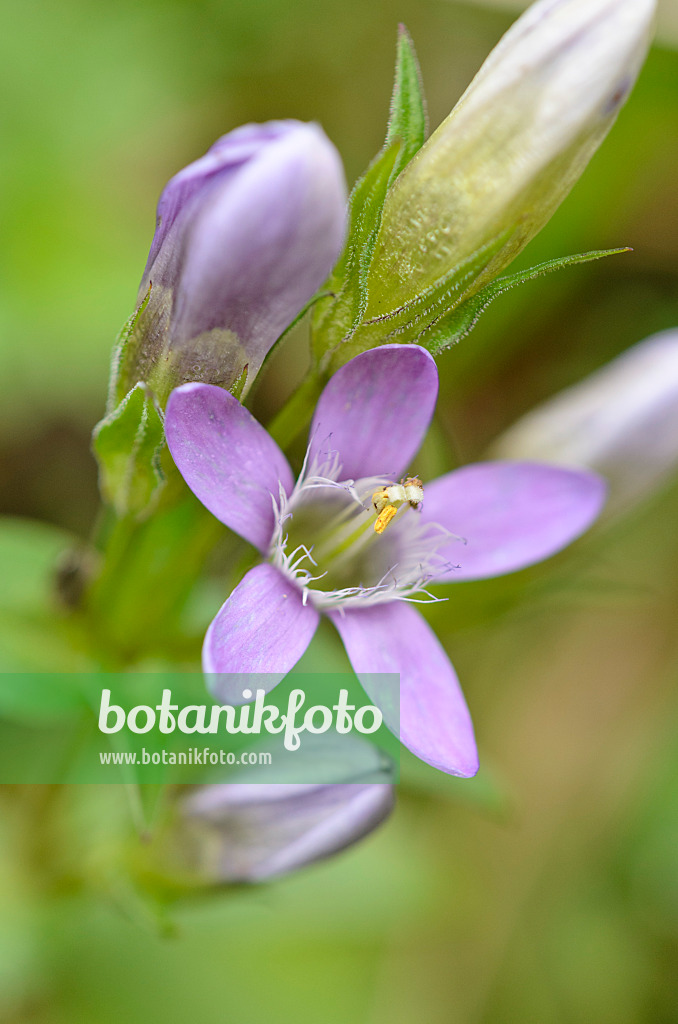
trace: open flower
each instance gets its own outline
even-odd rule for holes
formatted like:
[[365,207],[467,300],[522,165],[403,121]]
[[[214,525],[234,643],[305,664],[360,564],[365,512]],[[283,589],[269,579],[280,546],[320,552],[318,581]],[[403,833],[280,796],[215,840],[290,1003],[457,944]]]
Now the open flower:
[[150,383],[162,400],[177,383],[187,380],[208,380],[229,388],[246,377],[250,384],[274,342],[321,286],[342,248],[346,224],[346,194],[342,164],[336,149],[317,125],[288,120],[242,126],[219,139],[205,155],[170,179],[159,199],[156,230],[139,291],[135,343],[126,346],[119,372],[118,401],[140,380]]
[[[467,777],[477,771],[477,754],[471,721],[456,675],[440,643],[414,605],[434,598],[427,590],[429,583],[486,578],[511,572],[550,556],[582,533],[598,515],[604,498],[604,484],[597,475],[532,463],[486,463],[464,467],[421,487],[406,478],[434,411],[439,379],[433,358],[418,346],[388,345],[361,354],[339,370],[326,385],[315,410],[304,467],[296,484],[285,456],[260,424],[227,391],[195,382],[174,390],[167,407],[166,433],[170,451],[188,486],[216,517],[259,549],[266,560],[248,572],[209,626],[202,652],[206,673],[278,673],[282,679],[306,650],[322,612],[332,620],[370,698],[382,707],[385,723],[398,730],[395,714],[380,686],[379,673],[401,673],[399,737],[418,757],[447,772]],[[392,520],[383,528],[385,507]]]

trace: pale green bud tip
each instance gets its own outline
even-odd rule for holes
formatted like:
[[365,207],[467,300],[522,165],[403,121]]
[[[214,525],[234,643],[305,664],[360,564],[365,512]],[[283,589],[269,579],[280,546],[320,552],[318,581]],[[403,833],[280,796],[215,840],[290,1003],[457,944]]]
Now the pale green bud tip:
[[635,503],[658,488],[678,465],[678,329],[655,335],[638,344],[578,384],[560,393],[525,415],[492,445],[491,457],[549,462],[571,467],[592,469],[607,477],[610,483],[609,508],[616,511]]
[[640,70],[650,41],[656,0],[541,0],[528,9],[496,46],[449,117],[443,122],[398,179],[387,200],[370,276],[369,315],[384,314],[470,261],[474,254],[487,247],[489,260],[461,292],[469,295],[502,270],[541,228],[573,186],[614,121]]

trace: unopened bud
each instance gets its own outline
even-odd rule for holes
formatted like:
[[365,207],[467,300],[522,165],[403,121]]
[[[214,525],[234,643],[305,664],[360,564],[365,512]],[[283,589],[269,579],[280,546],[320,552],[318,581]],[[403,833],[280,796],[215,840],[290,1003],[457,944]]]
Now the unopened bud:
[[492,445],[491,457],[552,462],[567,466],[593,469],[608,478],[611,487],[607,511],[625,510],[658,488],[678,465],[678,329],[655,335],[638,344],[578,384],[558,394],[524,416]]
[[529,8],[494,49],[449,117],[443,122],[400,175],[387,197],[367,284],[368,299],[363,322],[392,315],[419,296],[438,290],[453,308],[501,272],[544,225],[574,185],[612,125],[637,76],[649,44],[655,0],[541,0]]
[[242,126],[219,140],[204,156],[178,173],[166,186],[159,201],[157,227],[139,293],[137,315],[120,350],[110,405],[115,407],[140,380],[149,385],[163,405],[172,388],[186,381],[203,381],[242,391],[253,379],[274,342],[320,287],[340,252],[345,232],[346,208],[344,175],[337,151],[318,126],[294,121]]

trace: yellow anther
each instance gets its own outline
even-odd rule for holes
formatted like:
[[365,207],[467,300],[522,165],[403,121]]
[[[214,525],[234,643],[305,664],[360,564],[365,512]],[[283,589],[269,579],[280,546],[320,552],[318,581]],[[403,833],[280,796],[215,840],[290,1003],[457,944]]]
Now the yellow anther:
[[374,529],[377,534],[382,534],[393,519],[397,513],[397,509],[393,504],[388,504],[379,511],[379,514],[374,524]]

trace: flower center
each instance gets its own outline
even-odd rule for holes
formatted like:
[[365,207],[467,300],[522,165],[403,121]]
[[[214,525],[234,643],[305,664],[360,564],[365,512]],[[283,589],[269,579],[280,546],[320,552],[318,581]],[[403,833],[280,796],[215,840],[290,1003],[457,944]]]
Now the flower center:
[[424,490],[421,480],[414,476],[404,477],[398,484],[384,476],[342,481],[340,460],[336,453],[319,464],[305,465],[292,494],[288,497],[281,492],[280,503],[276,505],[277,525],[270,552],[272,562],[302,590],[304,598],[320,608],[374,604],[396,599],[438,600],[426,591],[426,585],[449,566],[438,550],[454,537],[436,523],[425,523],[420,515],[423,507]]
[[381,534],[395,517],[399,507],[406,502],[413,508],[421,510],[423,506],[423,486],[421,480],[417,477],[406,477],[401,480],[399,484],[390,484],[375,491],[372,497],[372,503],[377,512],[377,517],[373,527],[377,534]]

